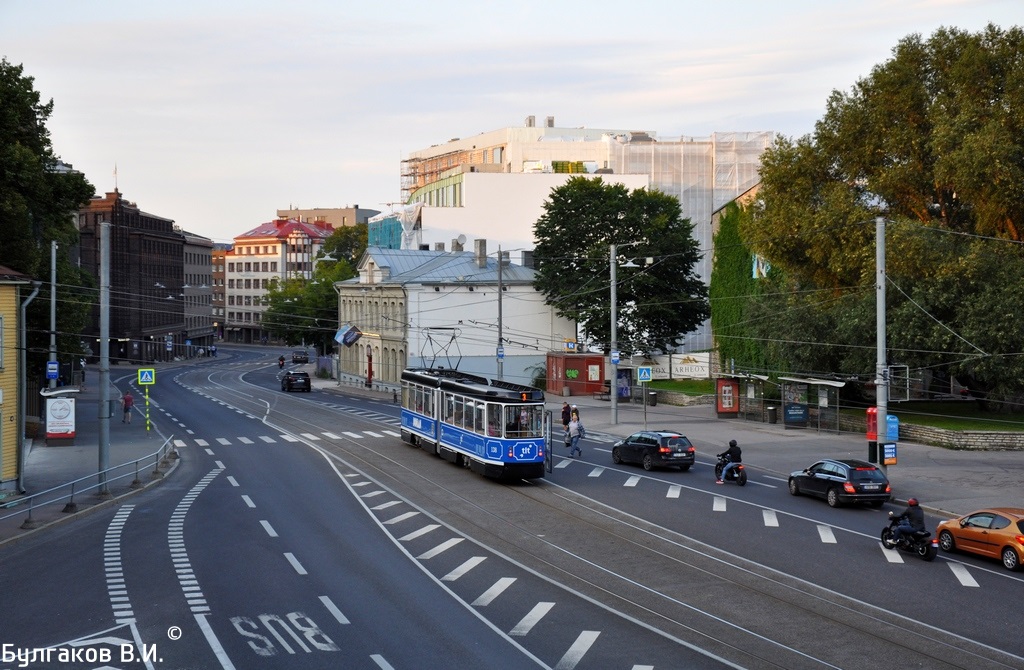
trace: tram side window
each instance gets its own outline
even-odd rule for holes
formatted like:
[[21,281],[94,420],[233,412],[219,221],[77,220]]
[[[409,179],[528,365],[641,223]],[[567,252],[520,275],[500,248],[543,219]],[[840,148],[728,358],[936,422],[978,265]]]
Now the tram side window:
[[474,425],[473,429],[476,434],[485,435],[485,418],[486,406],[484,402],[475,402]]
[[501,415],[502,406],[495,404],[489,402],[486,406],[487,416],[487,435],[499,437],[502,435]]
[[452,422],[455,426],[464,427],[465,407],[464,398],[459,397],[454,397],[454,414]]
[[455,397],[449,394],[445,394],[443,398],[444,405],[442,419],[445,423],[454,424],[455,410]]

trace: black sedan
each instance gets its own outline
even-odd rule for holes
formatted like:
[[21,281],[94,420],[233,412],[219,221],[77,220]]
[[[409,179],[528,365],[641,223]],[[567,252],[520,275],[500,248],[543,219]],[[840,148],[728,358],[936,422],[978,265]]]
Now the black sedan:
[[281,391],[301,390],[307,392],[311,391],[311,380],[307,372],[288,371],[281,376]]
[[309,358],[308,353],[304,350],[297,350],[292,352],[291,359],[293,364],[304,364],[309,363]]
[[876,466],[865,461],[852,459],[824,459],[801,471],[793,472],[788,479],[789,492],[793,495],[808,495],[824,498],[831,507],[836,507],[850,503],[865,503],[875,507],[880,507],[891,498],[891,487],[884,473]]
[[613,463],[639,463],[648,471],[656,467],[677,467],[683,471],[689,470],[695,461],[695,448],[686,436],[674,431],[661,430],[638,432],[614,444],[612,450]]

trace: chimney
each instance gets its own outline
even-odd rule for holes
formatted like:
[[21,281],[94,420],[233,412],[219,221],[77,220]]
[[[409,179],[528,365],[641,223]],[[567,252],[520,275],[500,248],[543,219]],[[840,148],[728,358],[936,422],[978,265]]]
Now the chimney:
[[476,261],[479,268],[485,268],[487,264],[487,246],[486,239],[477,239],[475,242]]
[[526,117],[525,124],[526,127],[535,127],[535,116],[531,115]]
[[445,244],[442,242],[436,242],[433,250],[442,252],[445,251]]
[[451,252],[459,252],[463,251],[463,247],[458,239],[452,239],[451,244]]
[[555,117],[553,116],[547,116],[546,119],[546,127],[549,128],[554,128],[555,126]]

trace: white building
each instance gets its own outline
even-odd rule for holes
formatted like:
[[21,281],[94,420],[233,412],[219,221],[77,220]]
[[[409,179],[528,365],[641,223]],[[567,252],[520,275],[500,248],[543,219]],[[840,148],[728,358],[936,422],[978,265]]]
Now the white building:
[[[711,275],[714,212],[759,182],[760,156],[774,139],[774,132],[715,133],[709,137],[659,138],[654,131],[642,131],[555,127],[553,117],[547,117],[545,125],[538,127],[530,116],[524,126],[499,129],[463,139],[457,138],[410,154],[402,165],[403,192],[409,203],[422,203],[420,242],[431,246],[460,234],[501,240],[505,248],[534,248],[533,227],[552,188],[574,175],[590,174],[631,188],[652,187],[679,199],[683,216],[693,221],[695,239],[705,254],[694,271],[708,283]],[[712,348],[709,321],[697,332],[686,335],[685,352]]]
[[576,326],[572,321],[557,316],[532,285],[534,270],[514,264],[502,265],[500,281],[497,254],[487,255],[486,240],[476,239],[475,251],[461,251],[367,248],[358,265],[358,277],[334,284],[339,293],[339,324],[358,328],[362,337],[351,346],[339,345],[339,371],[366,378],[372,364],[374,380],[397,384],[404,367],[446,367],[493,377],[498,371],[499,326],[501,331],[502,379],[529,385],[537,371],[543,371],[548,350],[562,351],[567,341],[575,342]]
[[312,279],[314,261],[320,253],[324,243],[333,231],[333,226],[322,221],[308,223],[291,220],[278,219],[261,225],[234,238],[234,245],[224,256],[225,273],[224,340],[232,342],[258,343],[267,335],[262,326],[262,318],[267,306],[267,293],[272,280],[294,278]]

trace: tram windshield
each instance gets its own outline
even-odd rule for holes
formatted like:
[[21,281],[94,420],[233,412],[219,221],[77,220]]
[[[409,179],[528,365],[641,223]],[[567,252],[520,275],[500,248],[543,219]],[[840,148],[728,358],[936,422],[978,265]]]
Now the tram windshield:
[[504,405],[505,415],[505,437],[542,437],[542,432],[544,407],[537,405]]

